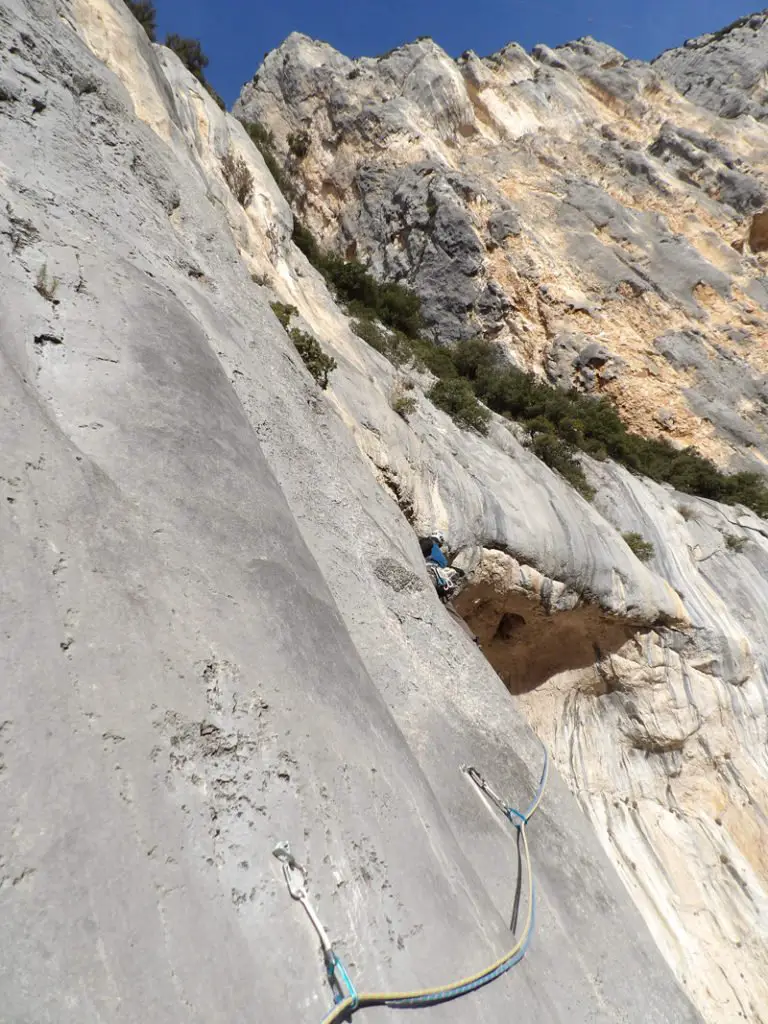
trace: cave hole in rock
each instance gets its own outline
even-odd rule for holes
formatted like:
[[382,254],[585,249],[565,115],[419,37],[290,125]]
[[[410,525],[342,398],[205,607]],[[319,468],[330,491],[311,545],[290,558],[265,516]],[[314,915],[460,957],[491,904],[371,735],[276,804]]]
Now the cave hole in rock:
[[[640,626],[608,615],[594,604],[582,604],[570,610],[549,612],[536,598],[518,590],[499,590],[485,582],[470,582],[454,600],[455,609],[479,638],[483,653],[511,692],[515,694],[528,693],[555,675],[574,670],[591,670],[606,656],[616,652],[640,630]],[[607,686],[600,673],[595,672],[596,693],[607,692]]]

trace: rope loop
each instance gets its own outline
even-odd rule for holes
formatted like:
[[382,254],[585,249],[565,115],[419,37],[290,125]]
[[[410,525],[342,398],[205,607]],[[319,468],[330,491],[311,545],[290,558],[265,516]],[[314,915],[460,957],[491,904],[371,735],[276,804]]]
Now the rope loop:
[[[338,1024],[342,1021],[348,1021],[357,1009],[367,1006],[389,1006],[399,1008],[415,1008],[433,1005],[451,1000],[477,990],[500,977],[523,959],[529,947],[535,926],[536,889],[526,826],[540,805],[548,779],[549,765],[548,751],[542,742],[544,762],[540,779],[533,801],[524,814],[506,804],[476,768],[468,766],[462,768],[474,784],[518,830],[518,858],[522,844],[522,859],[527,877],[527,914],[521,936],[512,948],[492,964],[472,975],[444,986],[403,992],[357,992],[342,962],[336,954],[324,929],[310,902],[306,889],[306,874],[291,854],[287,843],[278,844],[273,851],[276,858],[282,862],[283,872],[290,895],[302,904],[319,936],[325,959],[329,982],[334,993],[335,1005],[322,1024]],[[515,908],[514,921],[518,917]]]

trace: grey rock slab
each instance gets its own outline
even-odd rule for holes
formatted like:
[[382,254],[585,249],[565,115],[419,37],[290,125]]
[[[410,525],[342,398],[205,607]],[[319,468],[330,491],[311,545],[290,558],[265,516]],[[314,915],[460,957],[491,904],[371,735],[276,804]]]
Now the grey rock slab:
[[[597,515],[525,450],[525,430],[494,418],[488,440],[463,433],[424,399],[429,379],[414,371],[416,409],[406,425],[389,407],[390,391],[413,371],[394,368],[350,336],[321,283],[285,245],[279,279],[339,363],[328,393],[315,402],[315,430],[292,418],[282,383],[266,386],[263,399],[242,360],[232,380],[249,411],[268,405],[286,428],[261,416],[258,437],[377,688],[383,693],[447,814],[457,807],[447,764],[462,694],[471,719],[484,707],[485,675],[464,669],[476,655],[438,605],[395,588],[388,568],[371,568],[388,555],[417,575],[423,570],[410,533],[389,507],[397,503],[417,530],[443,528],[462,567],[475,577],[494,564],[512,590],[522,579],[555,648],[568,610],[615,616],[636,631],[626,647],[520,697],[531,720],[551,741],[560,765],[671,964],[712,1019],[766,1014],[760,911],[766,897],[744,837],[759,834],[765,747],[763,529],[754,516],[687,497],[583,460],[598,491]],[[726,331],[744,324],[760,346],[761,259],[744,248],[749,221],[765,186],[766,128],[747,116],[735,125],[676,93],[664,73],[586,39],[530,58],[513,45],[485,60],[468,53],[455,62],[428,42],[349,65],[324,44],[296,37],[268,59],[237,107],[274,129],[278,155],[296,177],[310,227],[336,252],[355,252],[378,276],[409,282],[425,299],[435,335],[447,339],[485,332],[500,339],[520,366],[548,370],[568,384],[597,372],[572,366],[580,351],[595,340],[628,358],[625,398],[647,404],[673,443],[699,437],[684,408],[710,420],[701,430],[733,469],[755,468],[762,457],[763,384],[758,373],[731,353]],[[337,448],[332,482],[325,469],[330,439],[344,440],[328,410],[338,411],[372,471],[370,491],[359,501],[360,479]],[[665,367],[644,351],[659,334],[698,330],[700,358]],[[760,100],[725,69],[713,88],[742,109]],[[496,241],[488,222],[512,203],[523,229]],[[632,529],[651,540],[656,552],[645,566],[619,536]],[[459,843],[474,865],[497,851],[466,846],[470,836],[459,815],[450,819]],[[311,131],[309,159],[293,163],[285,140],[294,130]],[[281,86],[280,60],[289,54],[297,69],[288,93]],[[444,250],[427,239],[431,221],[445,217]],[[727,957],[713,959],[723,921],[732,932]],[[723,794],[731,810],[717,822],[712,793]],[[547,992],[542,1017],[558,1013]],[[408,645],[407,667],[391,650]],[[700,523],[677,511],[691,503]],[[643,394],[643,366],[655,376]],[[366,177],[365,212],[357,181]],[[759,352],[741,351],[758,366]]]
[[[423,303],[425,320],[439,338],[447,341],[471,335],[473,328],[467,317],[468,310],[474,310],[490,323],[496,323],[510,302],[502,295],[496,294],[481,274],[486,249],[473,218],[466,209],[466,203],[481,193],[482,185],[470,176],[448,171],[436,163],[425,163],[387,173],[378,168],[363,168],[358,174],[357,185],[361,198],[359,210],[346,214],[343,223],[347,237],[354,238],[360,254],[369,257],[371,268],[379,278],[402,280],[417,289]],[[514,232],[514,212],[506,210],[507,221],[497,227],[487,225],[492,237],[495,231],[505,237]]]
[[490,235],[496,243],[501,244],[508,238],[518,236],[522,230],[519,212],[513,209],[503,209],[497,211],[489,218],[487,226]]
[[743,17],[719,31],[688,40],[684,46],[666,51],[655,60],[654,66],[675,85],[678,90],[690,100],[724,117],[733,118],[746,113],[761,121],[768,117],[768,95],[765,85],[765,55],[768,48],[768,14],[764,11]]
[[[708,346],[702,334],[694,331],[666,332],[655,340],[655,348],[677,369],[694,372],[695,385],[685,391],[690,404],[698,414],[718,427],[724,435],[747,447],[761,448],[768,435],[768,406],[766,402],[767,378],[755,372],[740,356],[724,349]],[[739,412],[739,406],[750,411]]]
[[[662,217],[657,214],[629,210],[599,187],[587,182],[578,181],[571,184],[560,218],[563,224],[577,228],[583,218],[597,229],[606,233],[618,246],[613,247],[597,239],[588,242],[582,235],[578,243],[572,243],[574,249],[585,247],[592,253],[585,258],[606,285],[614,289],[622,280],[632,283],[643,277],[646,283],[636,285],[641,290],[646,290],[649,283],[660,294],[699,316],[699,308],[693,296],[693,288],[704,282],[723,295],[728,295],[730,288],[730,278],[708,261],[682,236],[673,234]],[[634,272],[624,274],[616,265],[619,260]],[[578,211],[576,220],[569,220],[568,208]],[[641,263],[635,254],[639,251],[643,253]]]
[[754,175],[746,173],[738,167],[739,162],[723,144],[693,129],[677,127],[668,122],[663,125],[658,136],[649,148],[649,152],[671,166],[681,180],[690,182],[703,189],[720,202],[727,204],[740,214],[745,215],[761,209],[768,198],[765,183]]
[[[48,83],[45,120],[4,119],[8,172],[3,178],[0,462],[4,689],[0,719],[1,934],[0,1007],[9,1020],[165,1022],[320,1019],[331,1001],[315,935],[288,893],[270,849],[286,838],[307,868],[313,901],[361,989],[439,983],[480,967],[505,948],[515,855],[509,828],[494,819],[458,771],[463,761],[479,762],[502,788],[525,800],[539,771],[539,747],[482,656],[454,634],[431,590],[391,584],[424,572],[414,534],[378,485],[333,407],[316,389],[243,264],[236,242],[254,231],[218,178],[218,143],[238,142],[259,174],[262,166],[240,131],[167,54],[149,48],[124,6],[103,0],[100,23],[79,30],[98,41],[102,27],[121,54],[140,54],[146,70],[121,69],[161,134],[138,118],[128,89],[95,58],[56,4],[5,0],[0,9],[3,32],[35,39],[23,62]],[[528,961],[477,996],[429,1011],[436,1022],[507,1021],[511,1013],[555,1021],[696,1021],[697,1015],[669,972],[575,802],[555,774],[532,841],[539,874],[540,929]],[[41,260],[61,276],[54,307],[33,286]],[[39,234],[33,246],[13,249],[8,205]],[[648,615],[666,593],[661,583],[637,569]],[[199,151],[191,111],[211,125],[212,149]],[[263,243],[289,254],[277,217]],[[98,87],[74,97],[65,84],[77,73]],[[403,567],[377,577],[371,550]]]
[[764,310],[768,310],[768,277],[761,277],[750,282],[746,289],[747,295],[752,299]]

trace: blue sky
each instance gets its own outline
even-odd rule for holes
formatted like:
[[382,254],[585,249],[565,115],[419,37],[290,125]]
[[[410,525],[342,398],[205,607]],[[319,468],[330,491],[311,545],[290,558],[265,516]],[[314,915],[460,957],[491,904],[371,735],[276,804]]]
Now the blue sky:
[[171,31],[200,39],[211,61],[206,74],[230,107],[244,82],[253,75],[267,51],[277,46],[294,29],[327,41],[349,56],[374,55],[422,35],[430,35],[454,57],[469,48],[485,56],[514,40],[528,49],[540,41],[552,46],[589,34],[618,48],[630,57],[649,59],[691,37],[722,27],[741,16],[762,7],[762,2],[750,7],[733,0],[489,0],[276,0],[269,3],[240,0],[156,0],[159,40]]

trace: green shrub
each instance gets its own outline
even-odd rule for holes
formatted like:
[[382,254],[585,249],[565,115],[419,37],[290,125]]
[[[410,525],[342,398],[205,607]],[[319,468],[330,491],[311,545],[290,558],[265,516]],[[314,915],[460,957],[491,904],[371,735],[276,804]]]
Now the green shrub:
[[224,100],[210,82],[206,79],[204,79],[201,84],[222,110],[226,110],[226,105]]
[[416,411],[417,405],[416,399],[411,395],[405,394],[405,387],[403,383],[394,385],[390,396],[390,405],[394,412],[407,422],[409,417]]
[[371,347],[386,357],[390,356],[391,343],[389,335],[385,332],[377,321],[366,319],[353,319],[351,322],[351,327],[355,334],[362,339]]
[[457,425],[463,428],[472,429],[484,436],[488,433],[490,412],[479,403],[470,383],[464,379],[457,377],[449,380],[440,380],[432,387],[427,396],[437,407],[448,413]]
[[258,121],[241,121],[251,140],[259,150],[272,177],[282,194],[289,203],[295,200],[295,188],[283,170],[275,154],[273,133]]
[[[748,14],[732,22],[726,26],[714,32],[711,39],[707,39],[707,44],[721,40],[735,29],[741,27],[749,22],[752,16]],[[686,42],[694,42],[694,40],[686,40]]]
[[732,504],[742,503],[762,516],[768,516],[768,489],[762,477],[754,473],[725,474],[693,448],[678,450],[666,440],[649,439],[630,432],[609,400],[604,397],[594,397],[575,391],[566,392],[549,386],[534,377],[509,365],[500,347],[486,341],[474,340],[459,343],[452,355],[456,370],[471,382],[477,395],[494,411],[529,424],[547,422],[554,434],[572,446],[598,459],[609,457],[632,471],[657,481],[670,483],[676,490]]
[[449,348],[440,346],[429,340],[421,337],[410,339],[410,344],[417,368],[426,369],[442,380],[449,380],[459,377]]
[[275,315],[285,330],[289,330],[288,329],[292,316],[297,315],[298,311],[296,307],[290,304],[285,304],[279,301],[271,302],[271,307]]
[[302,223],[297,217],[294,217],[292,235],[292,240],[297,247],[302,251],[312,265],[319,269],[322,258],[322,253],[313,235]]
[[375,59],[378,61],[384,60],[391,56],[400,49],[401,49],[403,44],[399,45],[390,49],[389,50],[375,56]]
[[209,93],[221,109],[226,109],[224,101],[207,79],[203,71],[209,65],[209,59],[202,49],[200,41],[193,38],[183,37],[175,33],[168,33],[164,45],[174,51],[185,66]]
[[294,218],[293,241],[322,275],[335,292],[340,301],[350,306],[350,312],[359,318],[379,319],[385,324],[409,337],[416,337],[423,328],[420,298],[407,287],[395,282],[379,283],[359,261],[345,259],[320,247],[312,234],[299,220]]
[[290,328],[290,322],[293,316],[298,314],[297,308],[292,305],[276,301],[271,303],[271,307],[276,317],[287,332],[300,356],[314,378],[323,389],[327,388],[329,375],[338,365],[335,359],[326,354],[314,336],[297,328]]
[[621,534],[625,542],[639,560],[646,562],[650,560],[655,554],[653,544],[647,541],[638,532],[629,532]]
[[582,467],[574,456],[574,451],[571,445],[549,432],[541,432],[534,435],[531,447],[531,451],[542,461],[561,476],[587,500],[591,500],[594,496],[594,490],[589,483]]
[[127,6],[135,18],[144,29],[151,42],[156,42],[156,22],[157,18],[154,4],[145,0],[125,0]]
[[389,335],[389,349],[386,355],[395,366],[400,366],[416,359],[415,354],[414,341],[401,331],[397,330],[392,330]]
[[746,538],[741,537],[729,533],[725,533],[724,537],[727,548],[732,551],[739,553],[743,550],[747,542]]
[[56,277],[49,278],[48,273],[47,264],[44,264],[40,269],[37,276],[35,284],[35,288],[41,296],[53,304],[57,304],[55,298],[59,283],[59,281]]
[[494,375],[505,366],[503,355],[499,347],[492,343],[479,339],[472,339],[459,342],[455,347],[453,353],[453,359],[457,372],[461,375],[474,382],[489,375]]
[[720,499],[727,503],[742,504],[750,508],[762,517],[768,517],[768,492],[763,477],[756,473],[742,472],[729,476],[723,476],[722,491],[728,496]]
[[379,286],[377,281],[368,273],[363,265],[355,260],[348,261],[333,253],[325,253],[319,251],[319,259],[316,265],[333,287],[341,301],[346,302],[356,301],[378,314],[379,310]]
[[421,312],[421,301],[417,294],[401,284],[393,281],[379,286],[377,309],[383,322],[409,336],[417,336],[424,326]]
[[200,41],[196,39],[183,37],[175,33],[168,33],[164,45],[174,51],[185,66],[198,80],[202,81],[204,69],[208,66],[209,60],[202,50]]
[[247,207],[253,197],[254,185],[253,177],[243,157],[237,154],[230,148],[229,152],[221,159],[222,172],[229,189],[242,207]]
[[272,131],[268,129],[259,121],[241,122],[254,143],[260,150],[265,149],[274,150],[274,136]]
[[327,389],[329,381],[329,375],[338,365],[336,361],[325,353],[316,339],[308,333],[295,328],[288,332],[299,354],[307,368],[322,389]]
[[[400,366],[414,358],[413,341],[399,331],[385,330],[379,321],[365,318],[358,318],[351,321],[352,330],[369,345],[388,359],[396,366]],[[348,312],[354,312],[356,307],[354,303],[349,306]]]
[[693,520],[696,521],[698,517],[696,509],[689,505],[685,504],[677,505],[677,511],[686,522]]

